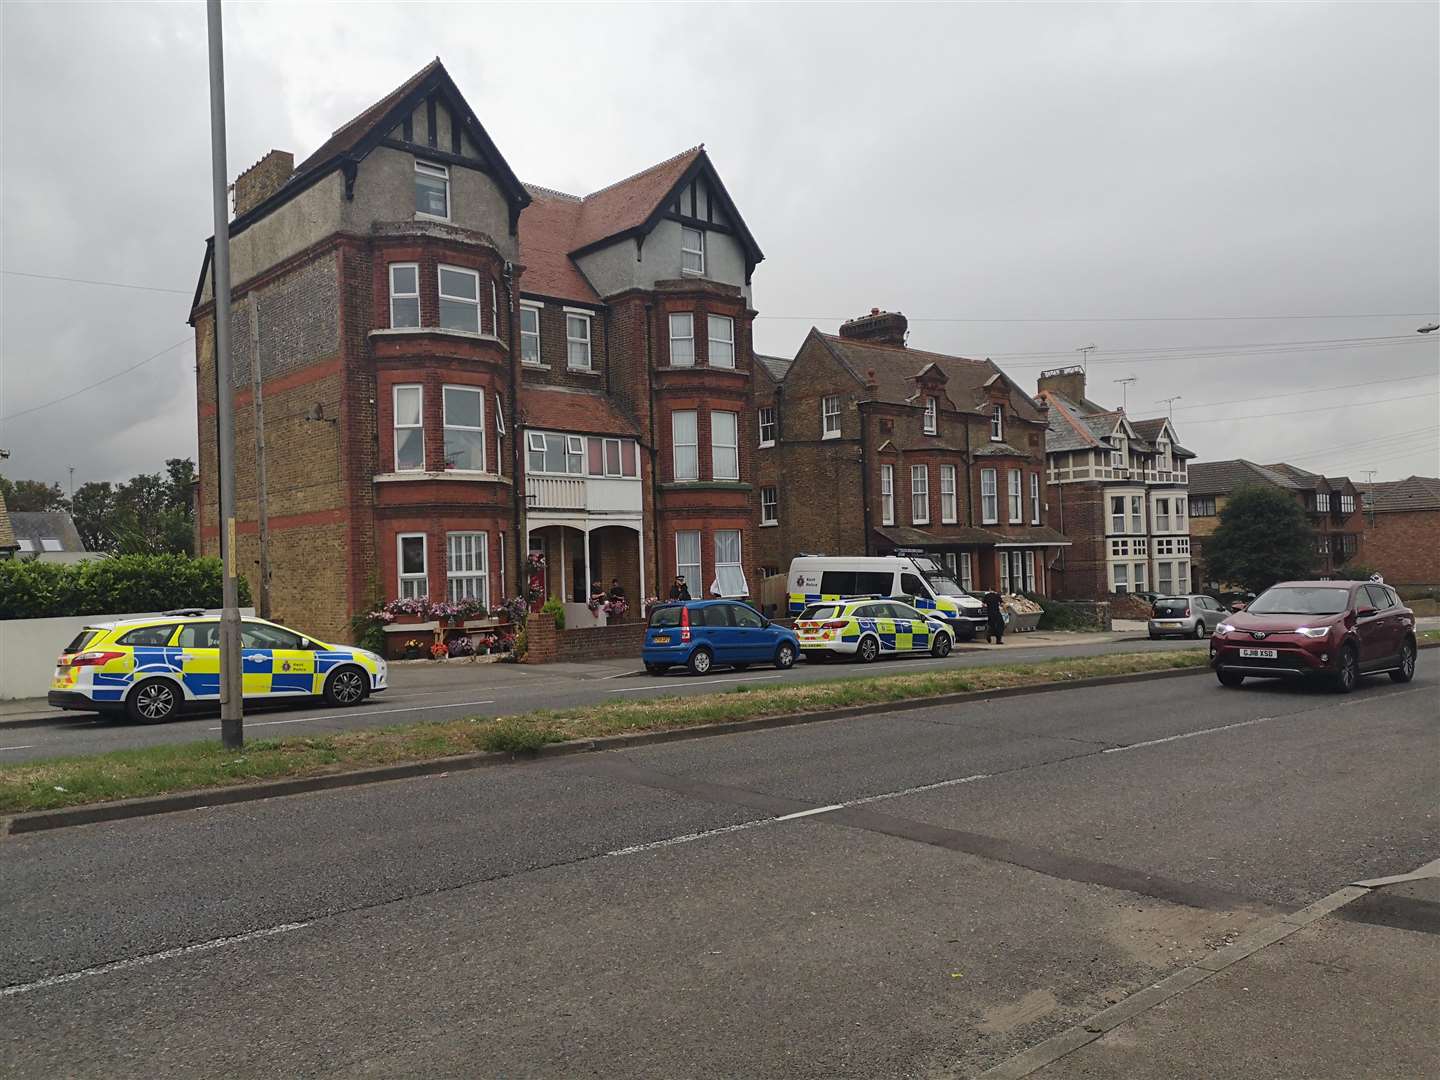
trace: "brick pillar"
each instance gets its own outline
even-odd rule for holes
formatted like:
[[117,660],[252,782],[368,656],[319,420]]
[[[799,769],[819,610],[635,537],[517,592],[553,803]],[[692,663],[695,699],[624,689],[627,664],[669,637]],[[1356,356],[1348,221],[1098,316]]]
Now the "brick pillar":
[[523,661],[528,664],[539,664],[556,661],[559,649],[558,633],[553,615],[546,613],[530,613],[526,621],[527,652]]

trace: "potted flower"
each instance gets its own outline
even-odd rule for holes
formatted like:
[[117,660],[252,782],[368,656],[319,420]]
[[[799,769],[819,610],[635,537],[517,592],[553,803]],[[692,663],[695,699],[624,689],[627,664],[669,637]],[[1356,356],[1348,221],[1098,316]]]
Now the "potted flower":
[[419,638],[410,638],[405,641],[403,646],[404,652],[404,658],[410,660],[418,659],[422,657],[425,647],[424,643]]
[[491,651],[496,639],[494,634],[482,634],[477,636],[475,643],[475,650],[478,655],[488,655]]
[[448,646],[445,642],[437,640],[430,647],[430,654],[433,660],[438,661],[446,659],[449,654]]
[[602,605],[608,621],[619,621],[628,611],[628,604],[624,596],[612,596]]
[[451,639],[448,643],[448,655],[452,658],[460,658],[473,657],[476,650],[469,636],[462,634]]

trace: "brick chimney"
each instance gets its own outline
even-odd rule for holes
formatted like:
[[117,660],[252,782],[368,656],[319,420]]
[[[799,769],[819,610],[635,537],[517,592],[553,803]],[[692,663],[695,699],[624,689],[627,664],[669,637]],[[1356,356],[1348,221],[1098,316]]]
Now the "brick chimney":
[[844,338],[903,347],[908,331],[908,321],[902,313],[882,311],[872,307],[870,314],[843,322],[839,330],[840,336]]
[[294,156],[291,152],[271,149],[261,160],[237,177],[234,186],[234,216],[239,217],[278,191],[294,171]]
[[1085,399],[1086,377],[1084,367],[1072,366],[1043,371],[1038,378],[1038,391],[1050,391],[1077,403]]

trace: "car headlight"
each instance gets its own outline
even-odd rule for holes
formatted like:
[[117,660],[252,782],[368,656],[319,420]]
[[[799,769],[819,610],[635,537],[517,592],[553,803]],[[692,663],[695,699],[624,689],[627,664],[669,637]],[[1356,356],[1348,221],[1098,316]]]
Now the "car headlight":
[[1326,626],[1324,627],[1300,627],[1295,631],[1300,635],[1308,638],[1317,639],[1326,637],[1330,631],[1330,627]]
[[1215,633],[1221,635],[1227,634],[1234,631],[1235,627],[1229,623],[1222,622],[1216,626]]

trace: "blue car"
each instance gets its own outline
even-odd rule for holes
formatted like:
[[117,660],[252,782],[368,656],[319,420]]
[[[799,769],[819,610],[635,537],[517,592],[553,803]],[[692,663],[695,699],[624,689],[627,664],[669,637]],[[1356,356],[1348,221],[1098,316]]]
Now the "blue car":
[[657,607],[651,612],[642,655],[646,671],[658,676],[674,666],[686,666],[693,674],[704,675],[717,665],[727,666],[741,672],[755,663],[769,663],[782,670],[791,669],[799,655],[799,641],[794,631],[771,622],[746,604],[724,600],[670,602]]

